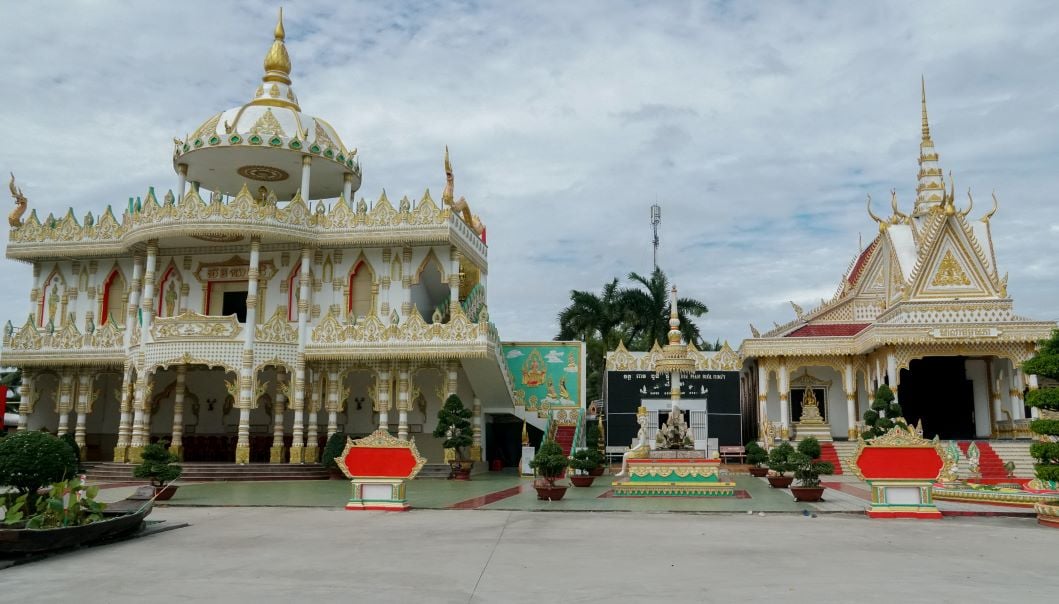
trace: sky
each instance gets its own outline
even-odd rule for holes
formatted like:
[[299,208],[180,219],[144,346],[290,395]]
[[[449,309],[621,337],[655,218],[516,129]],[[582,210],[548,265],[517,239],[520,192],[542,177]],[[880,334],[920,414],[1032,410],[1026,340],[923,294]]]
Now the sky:
[[[294,87],[304,112],[325,118],[360,156],[364,183],[357,197],[419,198],[427,187],[440,198],[444,145],[450,146],[458,196],[464,195],[489,228],[489,313],[505,340],[551,340],[571,289],[598,290],[609,279],[652,270],[650,205],[662,205],[659,263],[684,295],[704,301],[711,311],[697,322],[705,339],[738,342],[749,336],[748,321],[763,330],[794,319],[791,300],[808,309],[831,297],[854,256],[878,231],[864,209],[867,193],[886,206],[892,187],[906,213],[914,200],[920,127],[920,76],[925,77],[932,132],[943,169],[955,178],[959,206],[970,186],[978,203],[971,219],[988,210],[993,189],[1002,203],[991,225],[1000,269],[1007,272],[1016,313],[1036,319],[1059,320],[1059,165],[1059,11],[1052,2],[599,2],[284,2],[285,21]],[[176,188],[171,143],[223,109],[248,102],[260,81],[278,2],[1,2],[0,52],[5,64],[0,126],[0,173],[14,172],[37,215],[99,212],[155,188]],[[29,266],[4,259],[0,321],[22,319],[31,279]]]

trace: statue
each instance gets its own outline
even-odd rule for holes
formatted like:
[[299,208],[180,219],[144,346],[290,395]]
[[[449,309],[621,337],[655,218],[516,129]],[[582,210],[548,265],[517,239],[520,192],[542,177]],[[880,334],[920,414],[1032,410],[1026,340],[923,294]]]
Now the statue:
[[980,453],[975,443],[971,442],[967,450],[968,468],[971,475],[976,477],[980,475]]
[[48,301],[48,311],[49,323],[54,323],[55,316],[57,308],[59,295],[58,290],[57,283],[54,283]]
[[446,177],[446,185],[442,195],[442,202],[446,206],[455,214],[459,215],[468,226],[480,237],[484,236],[485,226],[477,215],[472,214],[468,203],[464,197],[454,202],[454,177],[451,164],[449,158],[448,149],[446,145],[445,158],[444,162]]
[[636,446],[623,454],[622,459],[622,464],[620,472],[616,474],[616,477],[624,477],[628,475],[628,460],[645,458],[649,455],[650,447],[647,441],[647,426],[648,418],[647,409],[641,405],[637,412],[637,423],[640,425],[637,437],[638,441]]
[[550,399],[557,399],[558,397],[554,387],[554,384],[551,378],[547,378],[547,397]]
[[559,396],[561,400],[571,400],[570,394],[566,386],[566,381],[565,376],[561,376],[559,383]]
[[28,206],[28,201],[20,189],[16,187],[14,174],[11,172],[11,179],[9,185],[10,192],[15,202],[15,209],[9,215],[9,225],[13,228],[20,228],[23,224],[21,217],[25,212]]
[[356,213],[362,215],[367,214],[367,205],[365,200],[363,197],[357,202],[356,209]]
[[819,412],[819,403],[812,388],[805,388],[803,398],[801,405],[802,407],[801,423],[818,423],[822,422],[822,418]]
[[656,447],[662,449],[691,449],[694,445],[692,434],[683,417],[683,413],[678,405],[674,401],[667,422],[660,426],[656,436]]
[[165,294],[165,298],[166,312],[165,316],[170,317],[175,316],[175,306],[178,295],[175,286],[175,282],[171,281],[170,282]]
[[945,467],[949,468],[939,478],[941,483],[953,483],[959,481],[957,470],[957,466],[960,453],[959,447],[955,441],[950,440],[945,449],[945,458],[948,462]]

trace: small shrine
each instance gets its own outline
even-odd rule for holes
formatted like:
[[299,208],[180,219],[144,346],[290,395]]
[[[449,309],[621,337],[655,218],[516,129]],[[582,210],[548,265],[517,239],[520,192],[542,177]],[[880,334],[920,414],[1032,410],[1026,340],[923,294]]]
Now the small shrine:
[[682,343],[677,307],[676,287],[671,290],[671,311],[668,341],[655,365],[655,373],[669,373],[671,406],[666,421],[658,426],[653,445],[648,438],[649,412],[643,404],[637,410],[637,421],[640,426],[637,445],[623,455],[622,469],[612,487],[615,496],[733,496],[735,483],[722,481],[719,472],[720,461],[715,452],[711,455],[707,448],[696,448],[692,429],[688,426],[680,405],[680,377],[695,370],[695,361],[689,356],[687,344]]

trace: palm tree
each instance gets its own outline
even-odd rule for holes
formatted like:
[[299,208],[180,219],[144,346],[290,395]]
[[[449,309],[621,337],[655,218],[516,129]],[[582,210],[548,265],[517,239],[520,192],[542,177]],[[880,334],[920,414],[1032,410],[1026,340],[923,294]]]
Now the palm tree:
[[[656,342],[663,344],[667,341],[670,313],[670,285],[667,277],[661,269],[655,268],[648,278],[632,271],[628,277],[635,287],[622,289],[617,293],[621,304],[630,319],[629,339],[637,348],[648,349]],[[691,317],[699,317],[708,312],[707,306],[700,301],[690,298],[677,298],[677,311],[681,324],[681,330],[684,341],[702,347],[701,335],[697,326],[691,321]]]
[[600,296],[591,292],[578,290],[571,290],[571,304],[562,310],[558,316],[560,330],[556,340],[578,340],[587,341],[592,338],[597,338],[607,345],[617,345],[616,338],[620,338],[618,330],[623,318],[618,297],[618,280],[614,279],[605,285]]

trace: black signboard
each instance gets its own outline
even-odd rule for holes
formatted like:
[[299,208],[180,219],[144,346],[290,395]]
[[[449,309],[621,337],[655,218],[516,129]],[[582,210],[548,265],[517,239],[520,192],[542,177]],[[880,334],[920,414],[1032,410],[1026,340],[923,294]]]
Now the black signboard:
[[[636,412],[643,399],[668,399],[670,395],[670,375],[645,371],[608,371],[606,382],[607,435],[607,446],[629,446],[635,439],[639,428],[636,419]],[[706,400],[707,412],[708,437],[718,439],[719,446],[741,445],[740,385],[740,373],[736,371],[698,371],[681,377],[681,394],[682,398]]]

